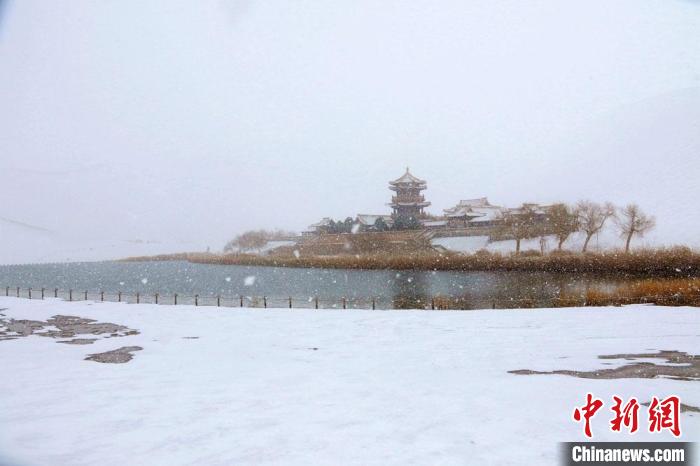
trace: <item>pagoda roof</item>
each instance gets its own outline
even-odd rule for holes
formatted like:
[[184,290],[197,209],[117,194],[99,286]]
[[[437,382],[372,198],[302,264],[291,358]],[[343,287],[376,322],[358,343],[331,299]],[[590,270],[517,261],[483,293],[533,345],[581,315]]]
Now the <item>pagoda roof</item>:
[[428,201],[418,201],[412,202],[402,201],[400,202],[395,202],[389,203],[386,205],[391,206],[413,206],[426,207],[432,204]]
[[407,166],[405,173],[400,177],[395,180],[389,182],[390,185],[405,184],[416,184],[423,185],[427,182],[418,178],[411,174]]

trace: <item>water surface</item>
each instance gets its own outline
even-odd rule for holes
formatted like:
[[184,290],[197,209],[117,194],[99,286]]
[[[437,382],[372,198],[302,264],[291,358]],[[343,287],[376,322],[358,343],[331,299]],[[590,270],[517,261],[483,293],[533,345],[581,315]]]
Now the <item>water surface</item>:
[[98,262],[0,266],[0,287],[10,287],[10,294],[15,294],[15,287],[33,288],[35,297],[41,287],[46,288],[46,296],[53,295],[53,288],[60,288],[63,297],[69,288],[73,290],[73,299],[82,299],[86,290],[92,300],[103,290],[111,301],[117,292],[122,292],[124,301],[133,301],[135,293],[139,293],[141,302],[152,302],[156,293],[160,294],[160,302],[171,302],[175,293],[179,294],[179,303],[189,303],[199,294],[199,304],[215,304],[218,295],[223,305],[238,305],[242,295],[248,305],[263,305],[263,296],[269,307],[287,306],[291,296],[294,307],[313,307],[318,298],[320,307],[341,307],[344,298],[347,307],[370,307],[373,300],[377,308],[398,308],[429,307],[433,297],[451,298],[455,301],[454,307],[469,309],[491,307],[518,307],[522,305],[550,306],[552,300],[563,294],[582,294],[590,286],[605,287],[617,284],[616,280],[578,275],[535,272],[474,272],[428,271],[349,270],[198,264],[181,261],[149,262],[111,262]]

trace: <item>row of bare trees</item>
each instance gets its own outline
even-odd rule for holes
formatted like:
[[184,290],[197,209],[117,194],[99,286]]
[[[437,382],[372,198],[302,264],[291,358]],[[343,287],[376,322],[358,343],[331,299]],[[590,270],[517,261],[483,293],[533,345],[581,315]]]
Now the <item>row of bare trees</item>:
[[581,252],[586,252],[590,241],[594,235],[598,234],[609,220],[613,220],[621,237],[625,240],[625,252],[629,252],[631,240],[635,236],[641,237],[655,226],[655,219],[642,211],[637,204],[630,204],[619,209],[610,203],[598,203],[590,201],[581,201],[573,206],[561,203],[544,208],[535,205],[525,204],[522,207],[505,212],[497,229],[498,236],[513,238],[516,242],[516,254],[520,252],[520,241],[527,238],[542,237],[546,235],[555,235],[558,244],[557,249],[561,250],[564,244],[571,235],[577,232],[582,232],[586,235]]

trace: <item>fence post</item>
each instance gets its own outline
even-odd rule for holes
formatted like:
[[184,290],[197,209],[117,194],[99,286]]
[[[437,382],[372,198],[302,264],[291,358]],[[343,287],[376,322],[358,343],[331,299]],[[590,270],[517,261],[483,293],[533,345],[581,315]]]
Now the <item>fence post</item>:
[[319,303],[317,295],[315,298],[315,309],[318,309]]
[[492,303],[492,309],[496,309],[495,299]]
[[243,307],[243,296],[241,295],[239,295],[240,303],[240,307]]
[[16,287],[16,297],[18,297],[19,299],[20,295],[20,287]]
[[136,303],[139,304],[140,302],[140,293],[138,292],[136,292]]
[[265,308],[267,308],[267,301],[266,296],[263,296],[264,309]]
[[86,291],[88,290],[84,291],[84,300],[86,300],[87,302],[88,296],[88,291]]
[[156,292],[155,295],[155,304],[158,304],[159,293]]
[[54,297],[57,298],[58,298],[58,288],[55,288],[54,291]]
[[120,291],[118,291],[118,302],[122,302],[121,301],[122,292]]
[[376,306],[375,299],[373,296],[372,301],[372,310],[375,310]]
[[69,301],[72,301],[72,289],[69,289]]
[[431,310],[435,310],[435,301],[433,296],[431,299]]
[[220,307],[220,295],[217,295],[217,307]]
[[293,298],[289,297],[289,307],[291,310],[292,306],[292,299]]
[[9,296],[9,286],[6,286],[6,296]]
[[195,294],[194,299],[195,297],[195,306],[198,306],[198,294]]
[[344,296],[342,299],[342,303],[343,309],[346,309],[346,299]]
[[104,291],[100,291],[100,301],[103,302],[104,300]]
[[45,288],[41,288],[41,298],[43,301],[45,293]]
[[177,293],[174,293],[174,305],[177,305],[177,297],[178,297]]
[[32,288],[30,288],[32,287],[28,288],[28,297],[31,301],[32,297]]

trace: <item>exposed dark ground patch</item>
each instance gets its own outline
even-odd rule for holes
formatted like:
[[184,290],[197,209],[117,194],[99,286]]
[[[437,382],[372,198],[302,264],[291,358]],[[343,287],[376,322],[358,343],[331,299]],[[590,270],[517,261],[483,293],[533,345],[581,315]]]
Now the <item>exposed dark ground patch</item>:
[[[56,315],[44,321],[22,319],[18,320],[10,319],[0,314],[0,341],[20,338],[34,335],[59,339],[58,343],[74,345],[86,345],[94,343],[100,338],[74,338],[78,335],[92,335],[103,338],[113,338],[140,334],[137,330],[130,329],[125,326],[112,323],[100,323],[93,319],[72,316]],[[88,355],[85,359],[103,363],[125,363],[133,359],[131,352],[143,349],[137,346],[129,346],[102,353]]]
[[[44,321],[20,319],[20,320],[0,318],[0,341],[33,335],[55,338],[72,338],[78,335],[109,335],[105,337],[120,337],[139,334],[138,331],[121,325],[110,323],[99,323],[95,320],[74,316],[56,315]],[[70,341],[62,341],[59,343],[82,344],[88,344],[97,339],[78,339]],[[88,342],[82,340],[93,340]]]
[[[641,378],[651,378],[664,377],[676,380],[691,381],[700,381],[700,356],[672,350],[663,350],[657,353],[637,354],[626,354],[604,355],[598,356],[599,359],[623,359],[629,361],[633,361],[650,358],[664,360],[665,364],[675,364],[673,365],[656,364],[651,362],[636,362],[615,368],[592,371],[563,370],[545,371],[535,371],[526,369],[507,371],[519,375],[554,374],[568,375],[581,378],[596,379]],[[690,406],[691,410],[695,407]]]
[[700,408],[694,406],[688,405],[681,403],[680,406],[680,411],[681,413],[686,412],[693,412],[700,413]]
[[113,350],[101,353],[91,354],[84,359],[102,363],[120,364],[129,362],[133,357],[132,352],[139,351],[144,348],[137,346],[126,346],[128,347],[123,347]]
[[94,338],[74,338],[76,339],[69,340],[57,341],[57,343],[69,344],[74,345],[85,345],[94,343],[98,339]]

